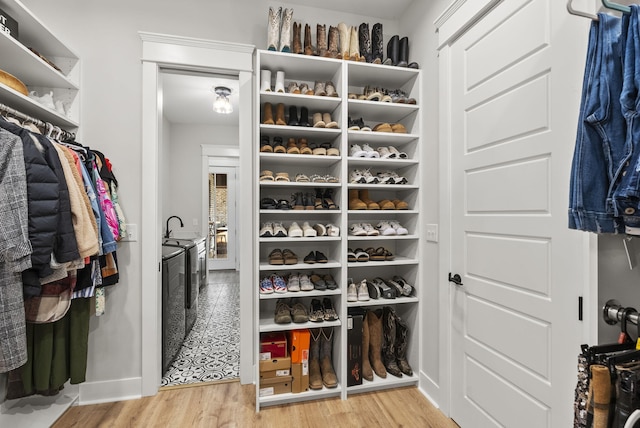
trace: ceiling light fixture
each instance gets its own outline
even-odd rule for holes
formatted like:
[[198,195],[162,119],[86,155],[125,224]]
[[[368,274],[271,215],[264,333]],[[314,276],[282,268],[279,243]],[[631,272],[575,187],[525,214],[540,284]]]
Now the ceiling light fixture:
[[231,89],[227,87],[219,86],[212,88],[212,91],[217,94],[216,99],[213,104],[213,110],[218,113],[225,114],[229,114],[233,112],[233,108],[229,99],[229,97],[231,94]]

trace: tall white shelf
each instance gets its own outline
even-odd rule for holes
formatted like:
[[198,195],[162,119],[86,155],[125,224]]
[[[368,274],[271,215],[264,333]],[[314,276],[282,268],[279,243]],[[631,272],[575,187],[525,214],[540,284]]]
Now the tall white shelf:
[[[9,73],[22,81],[30,91],[36,91],[40,95],[53,91],[54,99],[63,101],[68,109],[68,114],[61,114],[0,83],[0,103],[39,120],[48,122],[65,130],[77,133],[80,121],[80,58],[61,41],[30,11],[19,0],[0,0],[0,9],[17,21],[19,28],[19,36],[18,40],[0,31],[0,69]],[[78,399],[78,386],[67,383],[63,391],[56,395],[47,397],[37,395],[14,400],[0,401],[0,426],[47,426],[52,424]],[[58,67],[60,71],[56,70],[31,51],[30,46]],[[0,374],[0,384],[5,385],[3,377],[7,374]],[[0,396],[5,397],[4,389],[0,386]]]
[[[257,54],[257,78],[256,129],[254,143],[254,202],[256,215],[254,219],[254,249],[255,319],[256,407],[338,396],[345,400],[348,394],[395,387],[417,384],[419,367],[419,320],[421,292],[420,249],[420,115],[420,70],[260,50]],[[259,397],[259,355],[260,333],[332,326],[334,331],[333,348],[333,363],[338,379],[338,388]],[[377,309],[387,305],[394,307],[396,313],[409,325],[409,346],[407,358],[415,373],[410,377],[396,378],[389,374],[386,379],[375,378],[358,386],[347,387],[347,320],[349,308]],[[330,297],[341,319],[335,322],[278,325],[272,321],[277,298],[290,298],[302,301],[308,308],[311,298]],[[307,272],[330,272],[338,284],[338,290],[317,291],[266,295],[259,294],[259,280],[270,273]],[[389,278],[399,274],[415,287],[415,296],[401,298],[372,300],[366,302],[347,302],[347,280],[378,277]],[[309,109],[309,121],[313,126],[313,112],[328,112],[339,125],[339,129],[269,125],[261,124],[265,102],[271,103],[275,112],[277,103],[284,103],[287,119],[290,105]],[[260,209],[260,200],[265,197],[289,200],[293,192],[313,192],[316,187],[331,188],[338,210],[294,210]],[[281,221],[286,228],[292,222],[333,223],[340,228],[340,237],[306,238],[259,238],[259,229],[265,221]],[[333,81],[339,97],[301,95],[260,91],[260,73],[261,69],[270,69],[274,88],[276,71],[285,71],[285,89],[289,82],[307,83],[312,89],[315,81]],[[311,143],[330,142],[341,151],[339,156],[260,153],[260,141],[263,136],[282,137],[285,147],[289,138],[306,138]],[[410,231],[408,235],[388,237],[357,237],[347,234],[351,223],[366,222],[376,225],[380,220],[397,220]],[[409,210],[349,210],[349,190],[368,189],[372,200],[401,199],[409,204]],[[406,185],[357,185],[349,183],[349,174],[352,169],[370,169],[372,173],[391,169],[410,180]],[[348,93],[361,94],[366,85],[390,89],[401,89],[417,100],[416,105],[349,99]],[[349,157],[350,145],[367,143],[373,148],[392,145],[409,156],[405,159],[369,159]],[[395,255],[394,261],[354,263],[347,261],[347,249],[384,247]],[[361,118],[372,128],[378,123],[401,123],[408,129],[406,134],[348,130],[349,118]],[[295,265],[276,266],[268,264],[268,254],[275,248],[294,250],[300,261]],[[294,183],[296,173],[313,174],[329,174],[339,178],[340,183]],[[289,172],[290,183],[259,182],[261,170]],[[328,264],[304,264],[301,259],[312,250],[322,251],[330,259]]]

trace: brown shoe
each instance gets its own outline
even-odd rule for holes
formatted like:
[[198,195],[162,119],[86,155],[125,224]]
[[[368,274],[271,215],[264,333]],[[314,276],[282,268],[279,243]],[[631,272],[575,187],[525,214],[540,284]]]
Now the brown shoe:
[[351,189],[353,190],[349,190],[349,210],[363,210],[367,209],[367,205],[360,199],[359,198],[357,189]]
[[272,104],[268,102],[264,104],[264,108],[263,121],[262,123],[267,125],[271,125],[275,124],[273,117],[273,113]]

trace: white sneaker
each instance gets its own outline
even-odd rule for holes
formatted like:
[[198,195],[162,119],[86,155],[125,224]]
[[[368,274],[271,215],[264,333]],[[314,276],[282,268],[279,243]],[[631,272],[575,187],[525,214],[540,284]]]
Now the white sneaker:
[[356,286],[350,278],[349,281],[347,293],[347,301],[350,302],[357,302],[358,300],[358,290]]
[[366,169],[367,170],[355,170],[363,177],[364,177],[366,184],[377,184],[380,182],[378,177],[375,176],[370,173],[370,170]]
[[314,286],[307,275],[302,273],[299,277],[299,279],[300,287],[301,291],[310,291],[314,290]]
[[301,237],[303,236],[303,232],[299,225],[295,222],[292,222],[289,228],[289,229],[288,233],[289,237]]
[[281,222],[274,222],[273,225],[273,236],[278,237],[287,237],[287,231],[283,226]]
[[290,274],[288,279],[287,286],[288,291],[292,292],[296,292],[300,291],[300,279],[298,274],[297,273],[293,273],[291,274]]
[[354,170],[350,172],[350,183],[359,184],[363,184],[367,182],[364,176],[362,175],[360,170]]
[[362,227],[365,231],[367,236],[377,236],[379,235],[379,231],[373,227],[370,223],[362,223]]
[[404,177],[400,176],[394,171],[383,171],[376,174],[379,179],[382,183],[389,184],[405,184],[409,181]]
[[391,159],[396,158],[396,154],[390,152],[390,150],[386,147],[382,146],[377,148],[377,152],[378,152],[380,158],[387,159]]
[[364,143],[362,147],[362,149],[365,153],[365,157],[370,158],[379,158],[380,156],[380,154],[369,146],[367,143]]
[[357,300],[360,301],[369,301],[370,297],[368,292],[368,288],[366,283],[366,279],[363,279],[359,284],[357,288]]
[[389,146],[388,149],[393,155],[398,158],[403,158],[403,159],[408,157],[406,153],[398,151],[394,146]]
[[350,148],[350,156],[353,157],[366,157],[366,152],[357,144],[353,144]]
[[400,225],[398,221],[390,221],[389,224],[392,228],[396,231],[397,235],[408,235],[408,230],[404,227],[401,225]]
[[311,227],[309,223],[305,221],[302,226],[303,234],[304,237],[316,237],[317,233],[315,229]]
[[349,234],[355,236],[366,236],[367,232],[363,227],[361,223],[353,223],[349,228]]
[[266,222],[260,230],[259,236],[262,237],[272,237],[274,236],[273,223],[269,222]]
[[318,223],[313,226],[317,234],[317,236],[327,236],[327,227],[324,225],[320,223]]
[[340,228],[331,223],[330,223],[326,225],[327,231],[327,235],[332,237],[336,237],[340,236]]
[[396,235],[397,231],[392,227],[388,221],[383,220],[378,223],[376,227],[380,232],[383,236],[387,236]]

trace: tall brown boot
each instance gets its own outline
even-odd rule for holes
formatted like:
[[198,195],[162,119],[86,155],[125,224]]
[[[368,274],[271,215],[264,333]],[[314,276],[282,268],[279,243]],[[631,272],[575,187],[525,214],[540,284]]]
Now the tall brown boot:
[[321,374],[320,363],[321,329],[310,329],[310,339],[309,362],[309,389],[316,390],[322,389],[323,385],[323,382]]
[[304,54],[307,55],[315,55],[316,51],[313,45],[312,46],[311,36],[311,32],[309,24],[305,24],[304,46]]
[[369,334],[369,357],[373,370],[378,377],[386,378],[387,374],[386,370],[381,358],[383,340],[382,309],[368,312],[367,316],[368,320]]
[[277,125],[287,125],[286,121],[285,120],[285,107],[283,103],[279,103],[276,108],[276,112],[275,123]]
[[338,381],[332,363],[332,350],[333,328],[330,327],[321,329],[320,348],[320,366],[322,377],[322,383],[328,388],[333,388],[337,387]]
[[369,335],[368,318],[368,314],[364,316],[363,327],[363,332],[362,355],[362,374],[363,378],[369,381],[373,381],[373,373],[371,365],[369,359]]
[[316,38],[317,48],[317,54],[322,57],[327,56],[327,38],[326,25],[317,24],[317,34]]
[[297,54],[302,54],[303,52],[301,36],[301,23],[294,22],[293,27],[293,36],[292,53]]
[[372,210],[380,210],[380,205],[369,197],[369,190],[367,189],[363,189],[359,191],[359,199],[363,201],[367,206],[367,209]]
[[338,58],[339,55],[338,50],[339,35],[339,31],[337,27],[330,26],[328,36],[328,46],[327,57],[334,58]]
[[273,117],[273,111],[271,103],[265,103],[264,106],[264,111],[263,124],[272,125],[275,123]]

